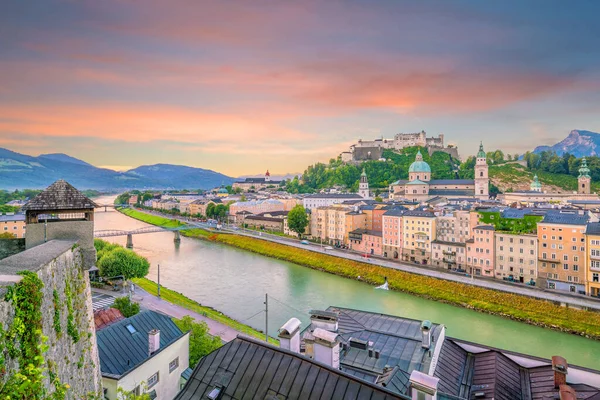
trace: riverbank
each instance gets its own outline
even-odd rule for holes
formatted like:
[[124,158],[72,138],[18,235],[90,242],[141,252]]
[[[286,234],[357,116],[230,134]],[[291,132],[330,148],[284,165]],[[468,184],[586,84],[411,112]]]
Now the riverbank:
[[[391,289],[442,302],[513,319],[518,321],[593,338],[600,339],[600,313],[585,311],[558,306],[550,302],[473,286],[400,271],[380,266],[345,259],[244,236],[214,233],[199,229],[192,229],[181,233],[187,236],[218,242],[263,255],[291,262],[300,265],[353,279],[360,276],[362,281],[375,285],[383,284],[383,277],[387,276]],[[120,210],[127,215],[145,222],[160,226],[167,224],[174,224],[173,220],[129,209]]]
[[[180,293],[167,288],[161,285],[161,289],[160,298],[165,301],[192,311],[212,320],[216,321],[239,332],[259,339],[264,340],[265,334],[231,318],[220,312],[210,307],[204,306]],[[158,296],[158,292],[157,283],[145,278],[137,278],[131,280],[137,285],[152,296]],[[269,336],[269,342],[278,345],[278,340]]]

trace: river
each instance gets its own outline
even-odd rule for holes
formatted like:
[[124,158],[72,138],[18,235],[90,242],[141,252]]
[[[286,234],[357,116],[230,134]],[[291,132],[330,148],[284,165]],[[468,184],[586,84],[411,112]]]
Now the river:
[[[299,318],[305,327],[308,322],[308,312],[312,309],[324,309],[332,305],[384,313],[445,324],[449,336],[500,348],[547,358],[559,354],[566,358],[569,363],[596,369],[600,367],[600,341],[533,326],[397,292],[376,290],[370,285],[240,250],[220,244],[182,237],[180,245],[176,246],[171,231],[133,236],[134,250],[149,259],[151,265],[148,278],[156,281],[158,264],[161,272],[161,285],[180,292],[204,305],[210,306],[257,329],[264,330],[264,295],[269,294],[269,333],[276,337],[277,331],[291,316]],[[95,230],[115,229],[132,230],[149,225],[128,217],[111,209],[107,212],[98,209],[95,215]],[[114,196],[95,199],[98,204],[112,203]],[[106,238],[125,246],[126,236]]]

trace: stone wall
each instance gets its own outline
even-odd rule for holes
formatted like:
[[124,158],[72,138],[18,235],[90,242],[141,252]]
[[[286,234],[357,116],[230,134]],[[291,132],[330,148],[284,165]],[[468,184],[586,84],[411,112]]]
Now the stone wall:
[[[87,269],[83,261],[82,253],[75,241],[54,240],[0,261],[0,278],[7,278],[19,271],[26,270],[36,272],[43,283],[42,320],[42,333],[47,339],[48,350],[44,355],[47,365],[46,376],[56,375],[61,383],[70,385],[66,396],[71,399],[85,398],[92,394],[96,395],[102,392],[101,379],[96,341],[91,294]],[[5,329],[12,323],[12,305],[4,301],[4,296],[0,304],[0,317]],[[53,387],[48,380],[44,383],[53,392]],[[10,365],[14,366],[14,360],[9,360]]]
[[94,236],[94,225],[93,221],[70,221],[66,220],[61,222],[37,223],[27,224],[26,244],[26,248],[29,249],[54,239],[58,239],[77,240],[82,250],[86,265],[88,269],[95,264],[96,258],[96,253],[93,240]]
[[0,239],[0,260],[18,253],[25,250],[25,238],[20,238],[18,239]]

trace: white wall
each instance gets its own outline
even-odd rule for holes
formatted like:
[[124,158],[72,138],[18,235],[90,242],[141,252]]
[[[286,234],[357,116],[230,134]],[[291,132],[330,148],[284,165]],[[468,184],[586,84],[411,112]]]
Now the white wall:
[[[159,382],[152,387],[147,389],[147,393],[156,389],[157,398],[161,400],[165,399],[173,399],[179,391],[179,386],[181,373],[189,367],[189,332],[177,341],[168,346],[141,365],[117,381],[113,379],[103,378],[103,385],[107,392],[107,398],[111,400],[117,399],[117,385],[128,392],[134,390],[139,384],[144,387],[149,377],[159,371]],[[169,373],[169,363],[177,357],[179,357],[179,367]]]

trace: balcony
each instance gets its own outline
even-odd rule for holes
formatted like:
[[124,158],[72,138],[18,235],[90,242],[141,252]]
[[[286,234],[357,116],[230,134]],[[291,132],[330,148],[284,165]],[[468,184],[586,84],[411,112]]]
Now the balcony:
[[456,252],[454,251],[444,251],[442,252],[444,255],[455,256],[456,254]]

